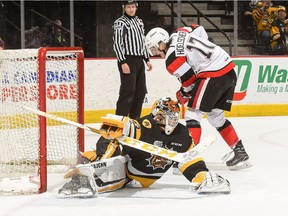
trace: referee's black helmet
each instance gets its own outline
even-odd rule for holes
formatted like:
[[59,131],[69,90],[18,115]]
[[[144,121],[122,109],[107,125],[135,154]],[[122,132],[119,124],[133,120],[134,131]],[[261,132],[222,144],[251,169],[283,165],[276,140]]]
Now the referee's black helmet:
[[136,4],[134,5],[138,6],[138,4],[136,0],[126,0],[125,2],[124,0],[122,4],[124,8],[125,5],[129,5]]

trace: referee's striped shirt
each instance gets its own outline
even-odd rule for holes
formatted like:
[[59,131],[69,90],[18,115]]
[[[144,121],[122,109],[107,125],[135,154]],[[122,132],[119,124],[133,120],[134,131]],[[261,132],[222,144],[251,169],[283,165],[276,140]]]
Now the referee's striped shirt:
[[146,48],[145,44],[144,25],[142,20],[136,16],[132,17],[126,14],[125,14],[119,18],[115,21],[113,26],[114,30],[113,39],[114,43],[113,47],[116,54],[117,58],[120,63],[126,63],[126,59],[125,56],[143,56],[143,58],[146,62],[149,61],[149,55]]

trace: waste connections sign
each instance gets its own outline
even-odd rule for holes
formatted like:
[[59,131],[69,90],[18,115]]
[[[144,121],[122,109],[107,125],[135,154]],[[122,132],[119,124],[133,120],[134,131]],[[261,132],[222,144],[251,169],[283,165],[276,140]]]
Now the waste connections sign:
[[238,76],[237,85],[235,90],[234,99],[235,102],[243,103],[247,104],[269,104],[280,103],[280,104],[288,102],[288,71],[287,58],[273,58],[249,57],[249,59],[241,58],[237,58],[233,59],[236,65],[235,70]]

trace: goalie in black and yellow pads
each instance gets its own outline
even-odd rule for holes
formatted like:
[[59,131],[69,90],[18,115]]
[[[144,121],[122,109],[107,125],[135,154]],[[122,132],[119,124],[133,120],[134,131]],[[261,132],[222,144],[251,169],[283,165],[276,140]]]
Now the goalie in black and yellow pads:
[[[74,170],[66,174],[65,178],[72,178],[71,181],[63,185],[58,194],[62,197],[78,196],[81,197],[97,195],[97,193],[110,192],[121,188],[133,180],[138,182],[145,188],[149,187],[164,175],[173,164],[175,162],[159,156],[158,156],[127,146],[121,145],[117,142],[117,138],[124,136],[140,140],[167,149],[173,150],[180,153],[183,153],[193,148],[193,140],[189,133],[188,129],[183,124],[179,123],[179,115],[180,109],[178,103],[168,98],[161,98],[154,103],[151,114],[137,119],[131,119],[126,117],[109,114],[101,120],[102,124],[100,131],[101,136],[96,144],[96,151],[86,152],[82,153],[83,159],[83,163],[76,166]],[[209,171],[203,159],[200,158],[189,157],[178,163],[178,168],[190,183],[196,193],[230,193],[230,185],[228,181],[214,172]]]

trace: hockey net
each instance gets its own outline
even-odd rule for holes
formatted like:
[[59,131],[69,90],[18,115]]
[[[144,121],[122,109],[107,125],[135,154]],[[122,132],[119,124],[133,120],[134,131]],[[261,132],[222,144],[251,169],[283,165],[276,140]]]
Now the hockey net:
[[83,130],[69,125],[65,125],[50,119],[38,116],[29,112],[23,108],[25,106],[44,111],[80,123],[84,123],[84,92],[83,88],[84,78],[84,60],[83,49],[76,47],[70,47],[68,48],[48,48],[13,50],[4,50],[0,52],[0,195],[7,194],[11,194],[41,193],[46,191],[49,180],[48,173],[65,172],[72,166],[76,165],[79,154],[84,148],[84,134]]

